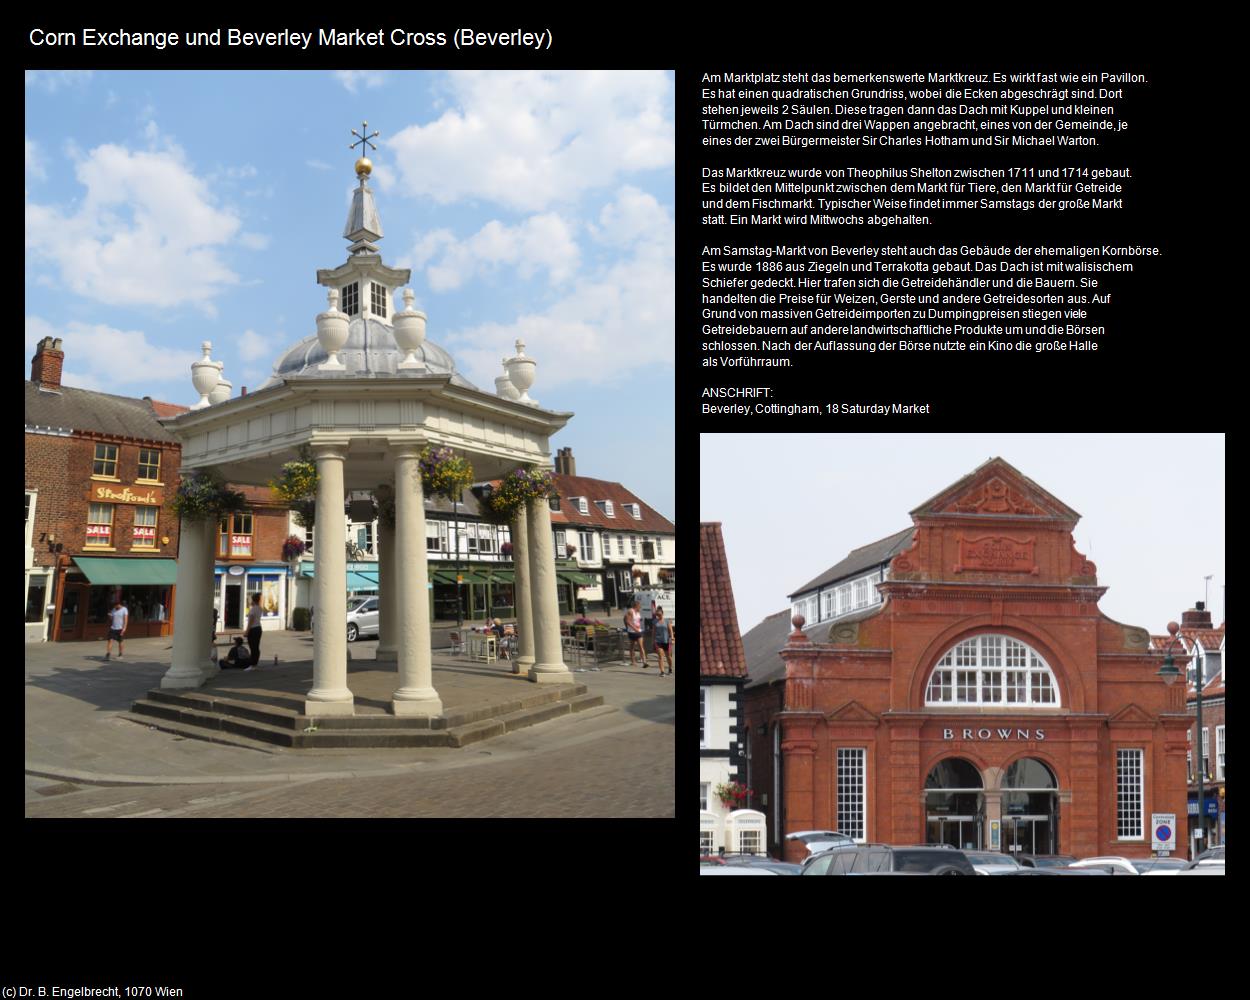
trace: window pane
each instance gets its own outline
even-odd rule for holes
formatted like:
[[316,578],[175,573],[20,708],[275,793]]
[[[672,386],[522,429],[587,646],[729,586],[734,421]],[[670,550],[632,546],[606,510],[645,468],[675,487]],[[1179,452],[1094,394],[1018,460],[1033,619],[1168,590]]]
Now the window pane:
[[837,748],[837,805],[838,831],[849,835],[858,840],[865,839],[865,750]]
[[1117,831],[1119,837],[1132,838],[1143,838],[1142,811],[1142,761],[1143,751],[1137,749],[1117,751]]
[[115,476],[118,450],[116,445],[97,444],[95,450],[95,458],[93,468],[93,475]]
[[350,316],[356,315],[359,311],[359,292],[357,283],[353,283],[343,287],[342,292],[341,311]]
[[143,479],[158,480],[159,476],[160,452],[154,449],[140,449],[139,455],[138,478]]
[[997,703],[1002,702],[1002,673],[998,671],[982,672],[982,693],[981,698],[982,702]]
[[975,703],[977,699],[976,682],[977,675],[975,671],[965,671],[961,670],[956,672],[956,701],[960,703]]

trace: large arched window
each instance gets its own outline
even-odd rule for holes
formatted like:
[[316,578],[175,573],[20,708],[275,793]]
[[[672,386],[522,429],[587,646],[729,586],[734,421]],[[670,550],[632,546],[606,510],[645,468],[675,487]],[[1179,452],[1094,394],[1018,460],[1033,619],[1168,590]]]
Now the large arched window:
[[926,706],[977,705],[1005,706],[1014,708],[1059,706],[1058,691],[1051,668],[1038,653],[1023,642],[1005,635],[983,634],[962,641],[951,648],[936,664],[926,688],[925,701]]

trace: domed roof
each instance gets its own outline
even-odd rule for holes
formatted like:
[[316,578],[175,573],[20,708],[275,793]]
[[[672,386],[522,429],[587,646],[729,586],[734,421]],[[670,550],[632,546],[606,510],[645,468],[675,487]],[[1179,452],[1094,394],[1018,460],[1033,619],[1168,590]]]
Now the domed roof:
[[[406,355],[397,345],[390,325],[376,319],[356,317],[350,320],[347,342],[337,354],[346,371],[322,372],[317,367],[329,358],[315,335],[307,337],[283,353],[276,363],[272,375],[262,388],[277,384],[285,377],[298,375],[332,378],[359,377],[395,377],[410,374],[396,368]],[[427,371],[412,374],[452,375],[452,384],[471,389],[477,388],[456,371],[453,358],[443,349],[427,339],[415,353],[417,359],[424,361]]]

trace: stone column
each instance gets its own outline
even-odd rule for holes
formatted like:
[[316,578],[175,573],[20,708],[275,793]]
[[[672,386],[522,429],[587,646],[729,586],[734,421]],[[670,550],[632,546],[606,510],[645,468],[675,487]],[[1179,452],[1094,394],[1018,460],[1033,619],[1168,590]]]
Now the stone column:
[[313,445],[318,477],[316,500],[314,557],[315,563],[314,592],[315,621],[314,644],[314,683],[305,700],[305,713],[310,716],[354,714],[354,698],[347,685],[346,602],[346,531],[344,513],[344,479],[345,445]]
[[530,582],[535,650],[535,662],[528,672],[529,679],[539,683],[570,683],[574,680],[562,659],[555,568],[549,506],[544,499],[528,504],[527,523],[527,538],[530,555]]
[[395,716],[436,716],[442,714],[442,702],[432,684],[431,640],[429,612],[423,489],[418,462],[420,449],[413,444],[399,447],[395,460],[396,519],[394,549],[398,613],[397,628],[392,634],[397,644],[399,687],[394,692],[392,705]]
[[518,654],[512,665],[512,673],[528,673],[535,663],[534,621],[533,617],[526,513],[522,509],[515,518],[511,530],[511,538],[515,571],[514,588],[514,597],[519,635]]
[[182,521],[176,582],[176,616],[174,627],[171,666],[161,680],[161,688],[190,688],[202,686],[213,667],[210,659],[212,623],[214,548],[217,520],[213,518],[202,521]]
[[379,516],[377,533],[379,590],[379,637],[375,660],[382,662],[397,662],[396,630],[398,625],[394,567],[394,526],[388,525],[384,516]]

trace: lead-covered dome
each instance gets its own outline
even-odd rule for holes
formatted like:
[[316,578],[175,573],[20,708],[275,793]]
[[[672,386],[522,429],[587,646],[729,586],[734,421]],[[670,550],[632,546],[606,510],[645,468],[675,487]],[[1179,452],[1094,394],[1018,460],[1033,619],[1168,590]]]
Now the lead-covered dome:
[[328,354],[321,346],[315,334],[305,338],[283,353],[275,364],[272,375],[262,388],[276,384],[284,378],[292,376],[312,376],[337,379],[356,377],[390,377],[431,374],[452,376],[452,383],[465,388],[478,388],[456,371],[454,361],[447,351],[426,339],[416,350],[416,357],[426,365],[426,371],[399,371],[397,365],[406,356],[396,343],[391,325],[373,318],[351,318],[346,344],[337,352],[345,371],[320,371],[318,366],[327,360]]

